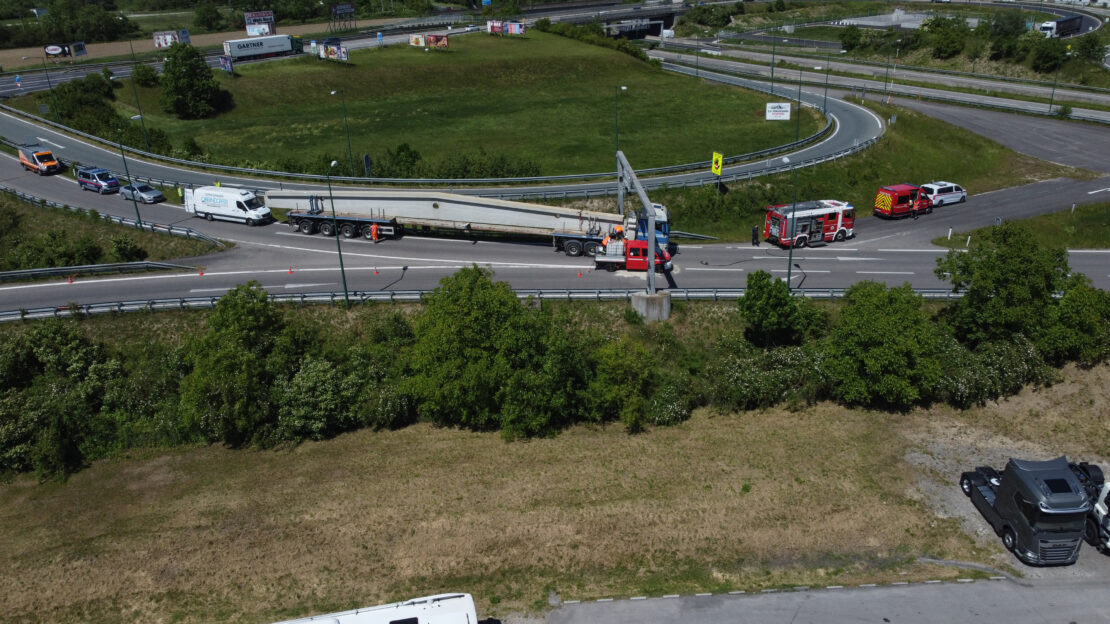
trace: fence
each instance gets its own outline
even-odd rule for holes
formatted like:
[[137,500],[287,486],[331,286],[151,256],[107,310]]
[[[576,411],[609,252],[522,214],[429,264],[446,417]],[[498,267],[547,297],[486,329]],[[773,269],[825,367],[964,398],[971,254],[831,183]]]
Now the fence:
[[[219,240],[187,227],[160,224],[112,215],[98,213],[100,218],[122,225],[137,228],[145,231],[160,232],[175,236],[180,236],[204,241],[216,247],[221,247],[225,244]],[[41,198],[0,184],[0,191],[32,204],[64,209],[89,215],[89,210],[81,207],[64,204]],[[7,144],[11,144],[7,140],[3,140]]]
[[34,269],[0,272],[0,282],[13,281],[46,277],[69,277],[75,275],[92,275],[108,273],[144,271],[170,269],[192,269],[193,267],[168,263],[147,261],[115,263]]
[[[205,296],[108,302],[0,311],[0,322],[52,318],[82,317],[97,314],[143,311],[205,309],[215,307],[221,296]],[[590,302],[629,301],[633,293],[642,293],[643,289],[576,290],[556,289],[521,289],[515,291],[519,299],[533,298],[548,301],[586,301]],[[350,300],[356,303],[417,303],[433,291],[410,290],[406,291],[352,291],[348,293]],[[735,300],[744,296],[745,289],[676,289],[666,290],[674,301],[720,301]],[[275,303],[294,304],[343,304],[344,292],[324,292],[320,293],[284,293],[270,294],[269,299]],[[794,296],[812,299],[835,299],[844,297],[845,288],[827,288],[823,289],[793,289]],[[916,293],[927,299],[948,301],[961,297],[960,293],[944,289],[916,289]]]

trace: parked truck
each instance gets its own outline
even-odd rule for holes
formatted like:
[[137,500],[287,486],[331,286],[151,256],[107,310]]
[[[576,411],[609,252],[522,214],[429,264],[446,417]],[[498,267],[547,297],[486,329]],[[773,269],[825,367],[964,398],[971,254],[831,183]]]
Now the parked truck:
[[184,212],[209,221],[222,220],[241,222],[249,226],[265,223],[271,220],[271,215],[263,200],[252,192],[245,189],[205,186],[194,189],[184,189]]
[[1086,519],[1084,537],[1087,542],[1101,553],[1110,554],[1110,483],[1106,482],[1103,472],[1099,466],[1085,462],[1069,466],[1076,475],[1086,494],[1091,507]]
[[282,34],[231,40],[223,42],[224,54],[237,61],[288,55],[294,55],[303,53],[303,41],[298,37]]
[[54,156],[51,151],[37,144],[22,144],[18,146],[19,158],[22,167],[26,170],[42,175],[49,173],[55,173],[61,170],[61,164]]
[[[609,271],[614,271],[621,269],[632,271],[648,271],[648,240],[613,240],[605,246],[604,251],[595,256],[595,267],[599,269],[603,268]],[[664,249],[656,247],[654,270],[658,272],[670,272],[673,268],[670,254]]]
[[478,624],[474,602],[471,594],[462,594],[443,594],[413,599],[401,602],[307,617],[278,623],[285,624]]
[[1082,17],[1078,15],[1073,15],[1056,20],[1043,22],[1039,26],[1039,30],[1048,38],[1057,38],[1066,37],[1078,33],[1082,27]]
[[1064,456],[1048,461],[1033,461],[1010,459],[1001,474],[989,466],[977,467],[974,471],[962,473],[960,487],[1001,538],[1005,547],[1016,555],[1019,560],[1029,565],[1070,565],[1076,561],[1084,534],[1086,517],[1091,507],[1088,496]]
[[[570,256],[596,256],[601,252],[603,239],[620,225],[629,239],[647,240],[647,215],[643,210],[625,215],[551,206],[432,191],[413,191],[360,189],[335,191],[330,195],[311,191],[273,190],[266,192],[266,204],[271,209],[285,209],[287,222],[292,229],[306,234],[341,235],[348,238],[359,236],[371,238],[371,227],[377,224],[379,237],[396,238],[407,232],[434,230],[461,233],[493,233],[523,236],[550,237],[554,248]],[[656,247],[674,254],[677,248],[670,240],[670,230],[666,207],[654,203]],[[333,200],[335,213],[334,221],[332,214]]]
[[794,247],[820,246],[833,241],[843,241],[854,236],[854,206],[845,202],[834,200],[814,200],[784,205],[768,206],[763,231],[763,238],[784,248]]

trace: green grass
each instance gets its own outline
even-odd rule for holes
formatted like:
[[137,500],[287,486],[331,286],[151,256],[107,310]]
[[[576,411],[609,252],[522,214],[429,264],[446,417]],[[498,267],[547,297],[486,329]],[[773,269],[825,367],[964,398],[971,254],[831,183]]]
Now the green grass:
[[796,28],[793,34],[784,36],[789,37],[834,42],[839,42],[839,36],[845,29],[841,27],[829,26],[813,26],[809,27]]
[[[1071,249],[1110,249],[1110,201],[1076,207],[1023,220],[1040,245],[1051,247]],[[975,246],[990,228],[981,228],[968,232],[964,231],[953,233],[951,240],[945,237],[939,237],[933,240],[933,244],[953,248],[963,248],[967,241],[967,237],[971,235],[971,247]]]
[[[218,74],[222,87],[233,93],[236,109],[209,121],[181,121],[160,113],[157,88],[140,89],[140,101],[149,126],[166,130],[176,146],[191,136],[217,160],[237,165],[283,157],[305,161],[325,153],[337,159],[347,154],[342,101],[328,92],[343,89],[354,154],[378,154],[406,142],[427,159],[458,152],[499,154],[535,162],[546,175],[613,170],[615,88],[628,87],[618,96],[620,145],[636,168],[650,167],[709,159],[714,150],[731,156],[793,141],[795,127],[763,121],[765,96],[668,73],[619,53],[534,31],[525,39],[496,38],[479,35],[452,38],[450,52],[428,52],[406,46],[353,52],[350,66],[304,58],[238,67],[239,78]],[[137,113],[129,85],[117,92],[121,113]],[[803,118],[802,136],[810,135],[823,125],[823,119]]]

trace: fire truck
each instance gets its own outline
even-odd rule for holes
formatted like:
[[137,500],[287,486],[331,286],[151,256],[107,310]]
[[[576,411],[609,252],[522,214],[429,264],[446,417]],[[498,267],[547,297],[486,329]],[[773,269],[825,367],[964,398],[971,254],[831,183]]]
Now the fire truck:
[[814,200],[792,204],[768,206],[763,235],[766,240],[788,249],[793,241],[793,247],[820,246],[833,241],[841,241],[854,236],[854,207],[850,204],[836,200]]
[[873,212],[877,216],[888,218],[897,218],[932,213],[932,204],[919,186],[907,183],[903,183],[881,187],[877,192]]

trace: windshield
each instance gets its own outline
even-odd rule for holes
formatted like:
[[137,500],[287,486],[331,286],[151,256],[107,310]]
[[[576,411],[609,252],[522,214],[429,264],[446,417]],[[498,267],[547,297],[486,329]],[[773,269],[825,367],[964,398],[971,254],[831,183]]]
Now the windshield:
[[1038,514],[1034,527],[1039,531],[1048,532],[1078,532],[1084,529],[1085,514],[1080,513],[1066,514],[1051,514],[1042,512]]
[[264,203],[259,197],[254,197],[249,200],[243,202],[248,210],[252,210],[261,209],[265,207]]

